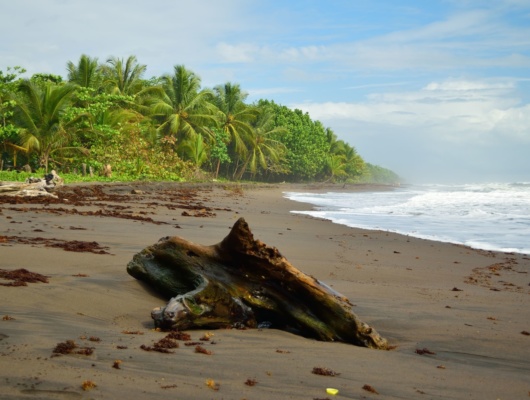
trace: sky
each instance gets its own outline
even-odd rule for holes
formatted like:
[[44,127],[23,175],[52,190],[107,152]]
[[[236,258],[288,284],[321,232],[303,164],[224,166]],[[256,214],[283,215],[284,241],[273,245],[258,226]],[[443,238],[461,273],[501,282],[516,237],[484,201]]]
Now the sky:
[[365,161],[393,170],[409,183],[530,182],[530,0],[373,0],[367,1],[345,0],[157,0],[0,0],[0,70],[19,65],[27,70],[26,77],[36,73],[51,73],[66,77],[66,62],[77,62],[83,53],[104,63],[111,56],[125,59],[132,54],[148,68],[145,78],[172,73],[174,65],[184,65],[201,77],[203,87],[212,87],[229,82],[238,83],[248,94],[248,103],[264,98],[306,112],[355,148]]

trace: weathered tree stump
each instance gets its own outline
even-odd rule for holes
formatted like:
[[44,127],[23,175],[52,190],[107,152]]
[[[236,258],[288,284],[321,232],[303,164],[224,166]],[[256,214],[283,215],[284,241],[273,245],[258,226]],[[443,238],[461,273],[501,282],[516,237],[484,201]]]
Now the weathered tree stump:
[[112,168],[110,164],[106,164],[103,168],[102,173],[102,175],[109,178],[112,177]]
[[129,274],[151,286],[157,292],[171,298],[166,306],[154,309],[151,314],[156,327],[183,330],[196,328],[209,329],[228,327],[251,327],[268,326],[324,341],[339,341],[372,348],[383,349],[388,348],[387,342],[372,328],[359,320],[352,310],[352,305],[349,300],[316,279],[301,272],[288,262],[276,248],[268,246],[254,238],[245,220],[241,217],[235,224],[227,237],[218,244],[207,246],[199,245],[178,237],[166,237],[135,255],[126,268]]

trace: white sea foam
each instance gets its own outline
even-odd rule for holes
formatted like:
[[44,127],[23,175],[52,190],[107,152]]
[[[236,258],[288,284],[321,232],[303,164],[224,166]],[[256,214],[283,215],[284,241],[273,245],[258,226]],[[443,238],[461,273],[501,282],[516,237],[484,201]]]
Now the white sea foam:
[[515,183],[509,184],[492,183],[486,184],[451,185],[416,185],[383,192],[350,192],[307,193],[287,192],[284,196],[292,200],[316,205],[313,211],[292,211],[331,220],[336,223],[359,228],[390,231],[422,238],[467,245],[476,248],[530,254],[530,183]]

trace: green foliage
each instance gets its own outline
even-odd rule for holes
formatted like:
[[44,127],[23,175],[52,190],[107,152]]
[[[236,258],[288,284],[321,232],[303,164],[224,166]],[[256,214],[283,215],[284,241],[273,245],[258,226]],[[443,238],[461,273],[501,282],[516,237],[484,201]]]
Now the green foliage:
[[[245,178],[269,181],[307,181],[364,182],[369,181],[391,183],[399,181],[397,175],[386,169],[366,163],[351,145],[337,138],[333,131],[299,110],[293,110],[264,99],[253,105],[246,104],[247,95],[238,84],[229,82],[210,89],[201,87],[200,77],[182,65],[175,65],[173,74],[143,79],[146,68],[133,55],[125,59],[111,57],[103,64],[85,54],[75,63],[66,63],[67,80],[52,74],[35,74],[29,79],[20,79],[23,69],[19,67],[0,72],[0,143],[4,165],[15,167],[28,163],[34,167],[55,168],[65,178],[75,180],[182,180],[206,176],[201,169],[208,170],[214,178],[238,180]],[[79,174],[84,163],[96,172],[96,177],[84,177]],[[112,178],[98,175],[108,163],[112,168]]]
[[8,146],[12,149],[16,148],[16,143],[20,129],[20,128],[15,125],[13,119],[16,102],[14,96],[17,89],[19,76],[26,71],[20,67],[17,66],[12,68],[8,66],[6,74],[0,70],[0,142],[6,149]]
[[211,90],[201,90],[199,77],[181,65],[176,65],[172,76],[163,76],[161,90],[157,96],[153,96],[149,99],[150,105],[150,113],[159,124],[158,130],[161,134],[175,137],[178,142],[193,140],[199,133],[205,133],[208,126],[216,124],[211,104],[212,94]]
[[103,76],[103,84],[110,93],[126,95],[137,95],[143,88],[142,78],[147,66],[139,64],[135,56],[129,56],[126,60],[115,57],[111,57],[107,60],[107,64],[102,66],[101,69]]
[[224,130],[216,128],[212,128],[213,135],[213,139],[212,144],[210,150],[210,158],[212,168],[215,164],[215,177],[217,178],[219,171],[220,165],[224,163],[230,163],[231,161],[228,151],[227,144],[230,139],[228,135]]
[[0,143],[6,145],[13,145],[17,140],[19,128],[13,124],[12,119],[14,113],[14,109],[16,105],[16,101],[13,100],[3,99],[0,96]]
[[248,95],[240,89],[240,85],[227,82],[225,85],[219,85],[214,88],[215,96],[214,103],[217,108],[217,113],[220,125],[224,132],[228,135],[230,147],[229,148],[233,160],[237,160],[245,156],[248,150],[246,143],[253,136],[253,131],[250,124],[255,118],[258,110],[243,103]]
[[366,163],[366,169],[365,173],[361,176],[360,181],[373,183],[392,184],[400,184],[401,178],[397,174],[390,170],[379,166],[368,163]]
[[343,182],[355,180],[362,176],[366,169],[364,160],[358,155],[354,147],[343,141],[338,139],[332,130],[328,128],[326,130],[326,134],[329,145],[329,155],[326,172],[329,176],[329,179],[333,181]]
[[0,171],[0,181],[6,181],[23,182],[28,178],[36,175],[30,173],[15,171]]
[[39,74],[34,74],[30,79],[30,81],[37,85],[41,87],[45,87],[49,82],[56,84],[61,84],[63,80],[64,79],[60,76],[52,74],[47,74],[37,73]]
[[172,145],[162,144],[153,147],[143,136],[140,128],[123,131],[117,131],[112,137],[107,137],[104,141],[96,142],[91,149],[90,156],[82,161],[99,173],[107,164],[111,164],[113,174],[126,177],[130,180],[170,180],[179,181],[192,176],[194,168],[192,164],[183,161],[176,153]]
[[287,150],[286,159],[290,174],[284,178],[295,181],[304,180],[314,180],[323,175],[328,158],[329,146],[324,128],[319,121],[312,121],[308,114],[298,110],[291,110],[285,106],[281,106],[271,102],[262,100],[258,104],[258,106],[267,108],[275,117],[275,126],[285,127],[285,131],[274,133],[273,138],[284,144]]
[[116,126],[134,119],[135,113],[127,108],[126,106],[133,103],[133,97],[119,94],[102,93],[98,93],[96,89],[88,87],[78,87],[75,94],[75,99],[72,105],[65,110],[63,120],[70,124],[72,129],[76,131],[78,144],[90,148],[93,140],[95,140],[98,135],[103,138],[113,135],[116,131]]
[[256,118],[252,123],[254,134],[250,143],[247,158],[244,165],[240,170],[239,178],[246,172],[250,173],[252,179],[259,175],[265,178],[275,175],[288,173],[288,167],[284,161],[287,148],[281,141],[274,139],[274,135],[286,134],[287,130],[282,126],[275,126],[275,116],[267,107],[257,107],[258,113]]
[[68,81],[83,88],[92,88],[96,89],[100,87],[103,77],[97,58],[91,58],[86,55],[82,55],[77,65],[70,61],[67,63],[68,77]]
[[345,157],[343,155],[333,154],[329,154],[326,165],[327,173],[330,175],[329,180],[334,181],[340,180],[342,178],[347,177]]
[[[0,70],[0,87],[5,89],[8,85],[12,85],[20,76],[21,75],[27,71],[23,68],[19,66],[14,66],[16,67],[7,67],[6,72],[6,73]],[[10,88],[13,89],[13,87]]]
[[192,138],[185,140],[183,144],[178,148],[185,158],[192,162],[199,169],[202,165],[208,158],[207,148],[206,148],[202,134],[199,134]]
[[[57,85],[49,81],[43,84],[28,80],[22,80],[19,86],[20,97],[15,110],[14,118],[21,129],[20,138],[22,146],[38,155],[40,164],[48,171],[48,165],[54,152],[59,156],[75,148],[70,147],[72,140],[63,118],[64,111],[70,106],[75,87],[71,85]],[[52,160],[59,164],[59,158]]]
[[220,129],[214,128],[212,130],[214,134],[214,139],[213,144],[211,148],[210,157],[215,160],[219,160],[222,163],[227,163],[231,161],[228,152],[226,143],[230,140],[228,134],[224,131]]

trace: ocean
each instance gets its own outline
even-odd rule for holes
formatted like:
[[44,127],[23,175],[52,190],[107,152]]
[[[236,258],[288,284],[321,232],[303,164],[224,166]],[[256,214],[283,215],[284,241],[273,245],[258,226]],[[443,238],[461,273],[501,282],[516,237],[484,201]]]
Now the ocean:
[[337,192],[317,193],[285,192],[284,196],[292,200],[312,204],[316,207],[310,211],[291,211],[330,220],[335,223],[364,229],[388,231],[420,238],[465,245],[478,249],[530,254],[530,183],[495,183],[448,185],[434,184],[408,185],[388,191],[376,192]]

